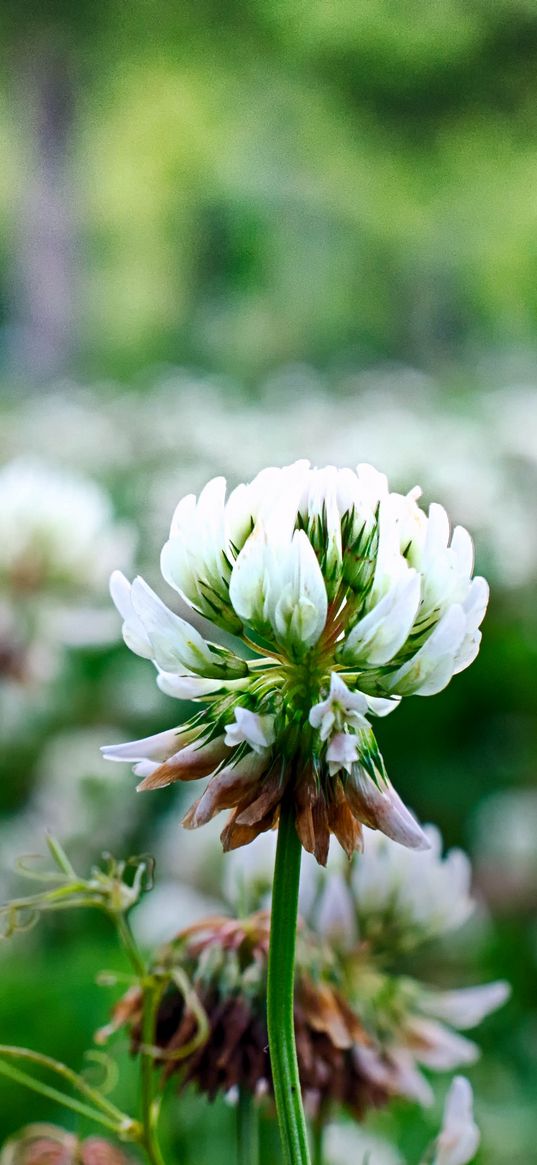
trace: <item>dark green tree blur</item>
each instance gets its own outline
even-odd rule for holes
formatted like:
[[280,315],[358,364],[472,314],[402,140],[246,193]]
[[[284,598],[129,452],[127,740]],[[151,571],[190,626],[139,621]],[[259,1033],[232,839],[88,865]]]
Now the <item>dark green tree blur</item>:
[[[528,0],[373,1],[328,0],[174,4],[152,0],[127,7],[119,0],[100,5],[56,3],[19,5],[6,0],[0,17],[3,75],[0,97],[3,160],[0,187],[0,283],[5,359],[17,363],[21,328],[39,325],[40,305],[27,294],[24,243],[30,203],[46,221],[47,169],[56,158],[47,193],[57,204],[43,230],[53,236],[63,205],[70,222],[57,239],[56,282],[49,272],[48,301],[62,299],[70,340],[56,357],[87,372],[126,375],[153,361],[193,362],[250,376],[289,359],[370,361],[386,355],[429,365],[484,346],[507,347],[530,342],[535,330],[537,234],[537,10]],[[45,296],[47,273],[37,273]]]

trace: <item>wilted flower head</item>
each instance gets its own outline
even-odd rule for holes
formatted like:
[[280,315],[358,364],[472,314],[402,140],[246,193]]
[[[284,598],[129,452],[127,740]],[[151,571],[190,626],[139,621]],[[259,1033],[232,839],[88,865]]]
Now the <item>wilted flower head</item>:
[[472,579],[473,555],[471,538],[461,526],[451,532],[444,508],[432,504],[427,515],[418,505],[418,489],[405,496],[389,492],[386,477],[371,467],[311,469],[306,461],[285,468],[263,470],[250,484],[237,486],[226,499],[224,478],[212,479],[197,498],[189,494],[177,507],[161,561],[164,577],[193,609],[235,639],[235,648],[206,640],[195,627],[170,611],[140,577],[131,586],[119,572],[112,576],[111,592],[124,621],[124,638],[132,650],[156,663],[159,687],[172,696],[200,701],[205,709],[185,725],[135,743],[105,748],[108,759],[133,761],[143,789],[162,787],[174,781],[213,776],[204,793],[189,811],[183,824],[196,829],[222,809],[234,810],[222,835],[224,849],[239,847],[277,823],[281,798],[287,790],[294,802],[297,831],[304,847],[325,864],[332,832],[349,855],[360,846],[363,823],[412,848],[427,848],[428,840],[389,782],[370,721],[391,711],[404,695],[437,693],[477,655],[488,592],[484,578]]
[[[396,1096],[427,1106],[433,1101],[432,1087],[423,1071],[450,1072],[477,1060],[479,1047],[459,1032],[475,1026],[505,1001],[510,989],[502,982],[450,991],[437,991],[413,979],[380,969],[372,952],[362,947],[345,957],[303,922],[299,923],[294,1011],[297,1052],[304,1098],[311,1113],[325,1112],[330,1103],[342,1104],[359,1120],[367,1108],[384,1104]],[[239,918],[217,915],[203,919],[181,931],[177,938],[156,952],[152,962],[156,973],[167,985],[159,1003],[155,1034],[156,1068],[178,1076],[180,1089],[192,1083],[211,1098],[241,1086],[257,1096],[273,1093],[266,1023],[266,1000],[270,915],[262,911]],[[141,1043],[142,991],[135,986],[118,1002],[112,1020],[99,1036],[106,1039],[117,1027],[129,1026],[135,1051]],[[173,978],[177,968],[187,977],[205,1014],[207,1031],[203,1039],[196,1038],[200,1018],[183,986]]]
[[[169,977],[169,986],[161,998],[156,1021],[155,1043],[162,1056],[155,1055],[155,1066],[164,1070],[165,1077],[177,1073],[180,1090],[192,1083],[212,1099],[219,1093],[227,1094],[239,1087],[258,1097],[271,1096],[273,1089],[266,1022],[266,990],[270,917],[264,911],[239,920],[216,916],[185,929],[173,942],[156,954],[155,967]],[[386,1103],[391,1093],[355,1055],[356,1047],[368,1047],[372,1042],[358,1014],[348,1005],[339,987],[331,956],[303,926],[299,930],[299,959],[294,1008],[296,1043],[304,1098],[311,1115],[333,1102],[345,1105],[360,1120],[368,1107]],[[131,988],[118,1004],[111,1023],[97,1036],[101,1040],[121,1025],[129,1026],[135,1051],[141,1043],[142,996],[140,988]],[[207,1032],[204,1041],[194,1040],[198,1020],[186,993],[173,984],[173,967],[180,968],[190,979],[207,1019]]]

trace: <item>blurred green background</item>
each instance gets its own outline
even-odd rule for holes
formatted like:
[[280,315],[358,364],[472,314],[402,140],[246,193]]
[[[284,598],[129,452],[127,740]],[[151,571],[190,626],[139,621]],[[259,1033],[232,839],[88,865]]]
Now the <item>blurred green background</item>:
[[[309,455],[316,463],[370,461],[389,472],[394,489],[423,485],[425,500],[439,499],[475,536],[478,566],[492,581],[492,601],[479,660],[434,701],[410,700],[378,733],[390,774],[420,817],[438,823],[448,844],[463,843],[475,859],[477,888],[493,921],[476,928],[473,962],[452,981],[508,977],[514,1000],[482,1029],[483,1059],[472,1073],[483,1136],[481,1165],[528,1165],[535,1157],[537,1065],[537,853],[536,714],[537,252],[537,7],[529,0],[409,0],[189,2],[16,3],[4,0],[0,14],[0,346],[2,463],[17,467],[11,485],[0,475],[0,515],[29,462],[83,492],[61,520],[66,541],[84,515],[86,480],[97,482],[105,514],[93,544],[91,582],[85,557],[65,577],[42,565],[32,586],[9,573],[5,526],[0,526],[1,885],[6,896],[22,886],[9,872],[17,853],[35,850],[45,826],[56,829],[83,865],[108,847],[121,854],[153,846],[164,877],[179,876],[178,804],[173,795],[135,800],[130,775],[101,769],[97,745],[175,724],[178,710],[154,689],[151,668],[124,649],[107,596],[106,573],[116,563],[158,582],[158,556],[176,500],[221,471],[234,483],[267,464]],[[119,960],[104,925],[73,917],[19,937],[1,953],[0,1039],[50,1050],[77,1065],[108,1005],[107,993],[92,985],[96,971]],[[233,1126],[230,1110],[189,1100],[175,1106],[169,1134],[183,1164],[211,1162]],[[0,1082],[0,1136],[28,1121],[61,1114]],[[416,1156],[426,1139],[422,1115],[409,1109],[392,1117],[401,1145]],[[13,529],[29,526],[30,491]],[[126,1095],[133,1077],[125,1057]]]

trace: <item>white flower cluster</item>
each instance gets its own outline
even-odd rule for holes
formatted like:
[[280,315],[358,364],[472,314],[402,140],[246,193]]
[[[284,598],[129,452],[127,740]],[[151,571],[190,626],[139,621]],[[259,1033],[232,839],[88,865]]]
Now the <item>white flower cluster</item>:
[[190,488],[200,488],[214,473],[228,473],[233,480],[246,480],[262,464],[294,460],[305,448],[316,463],[348,464],[363,457],[383,466],[403,486],[418,479],[429,497],[442,496],[448,509],[478,536],[482,560],[496,584],[509,588],[531,584],[537,571],[537,534],[527,523],[537,481],[537,399],[535,367],[525,369],[520,380],[513,382],[513,367],[502,370],[497,366],[483,370],[486,387],[466,373],[464,398],[412,368],[385,366],[326,382],[307,366],[292,366],[276,371],[253,398],[213,378],[197,376],[180,369],[167,369],[132,406],[132,394],[109,384],[90,390],[68,382],[40,399],[31,398],[3,409],[0,418],[0,456],[4,461],[31,450],[35,456],[117,482],[134,509],[149,562],[163,539],[162,515],[172,509],[177,497]]
[[[283,790],[293,774],[297,828],[304,846],[325,862],[330,832],[334,832],[349,853],[359,846],[361,821],[414,848],[429,844],[389,783],[368,718],[390,713],[403,695],[434,695],[477,656],[488,595],[486,580],[472,577],[473,553],[471,538],[461,526],[452,531],[442,506],[431,504],[428,515],[418,506],[419,489],[406,496],[390,492],[385,476],[366,464],[355,470],[313,469],[304,461],[282,469],[268,468],[227,496],[224,478],[212,479],[199,496],[189,495],[178,504],[161,560],[164,577],[194,612],[243,642],[234,649],[206,639],[194,626],[169,610],[141,578],[130,585],[118,571],[112,576],[111,593],[122,616],[125,641],[134,652],[155,662],[160,687],[170,695],[204,701],[207,711],[189,725],[131,745],[107,747],[104,754],[111,760],[135,760],[143,789],[214,773],[213,783],[188,816],[190,828],[205,823],[221,808],[236,808],[225,844],[232,849],[275,823]],[[316,801],[310,793],[315,783],[320,788]]]

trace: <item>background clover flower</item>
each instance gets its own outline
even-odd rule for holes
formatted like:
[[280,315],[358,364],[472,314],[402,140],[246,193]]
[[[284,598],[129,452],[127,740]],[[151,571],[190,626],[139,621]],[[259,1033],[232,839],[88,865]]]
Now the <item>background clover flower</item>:
[[362,845],[363,823],[412,848],[427,848],[429,841],[388,780],[370,719],[388,714],[405,694],[429,695],[439,691],[476,657],[488,595],[486,580],[473,576],[472,539],[461,526],[451,532],[445,510],[434,503],[427,514],[418,506],[419,489],[405,496],[389,491],[386,477],[371,467],[312,469],[305,461],[280,469],[268,468],[227,495],[223,478],[212,479],[197,498],[189,494],[177,507],[161,560],[163,576],[195,613],[213,623],[212,639],[168,609],[141,578],[130,583],[117,572],[112,576],[111,592],[124,621],[124,638],[134,652],[155,662],[160,687],[170,695],[199,702],[204,706],[187,724],[147,740],[104,748],[108,760],[134,760],[144,789],[210,775],[210,786],[188,812],[184,825],[196,829],[224,808],[233,810],[221,837],[226,850],[243,845],[278,822],[282,797],[292,798],[297,832],[303,846],[325,864],[332,832],[349,855]]

